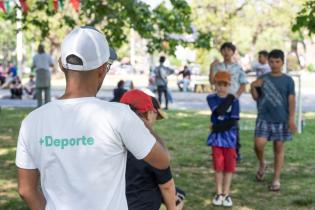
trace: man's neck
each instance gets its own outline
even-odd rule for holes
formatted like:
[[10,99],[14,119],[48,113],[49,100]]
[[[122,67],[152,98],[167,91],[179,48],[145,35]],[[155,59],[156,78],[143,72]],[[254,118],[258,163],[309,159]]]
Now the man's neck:
[[67,84],[66,89],[64,95],[59,98],[60,99],[80,98],[87,97],[96,97],[97,91],[95,88],[91,87],[83,87],[81,86],[75,87],[68,85]]

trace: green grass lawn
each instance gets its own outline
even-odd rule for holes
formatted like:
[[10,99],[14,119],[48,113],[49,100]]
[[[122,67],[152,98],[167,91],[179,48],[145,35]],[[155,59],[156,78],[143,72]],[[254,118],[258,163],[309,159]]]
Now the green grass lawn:
[[[315,209],[315,123],[315,114],[310,113],[305,115],[306,121],[306,127],[303,134],[295,136],[293,141],[286,144],[286,161],[282,176],[281,188],[281,192],[275,193],[269,192],[266,187],[271,183],[273,167],[272,163],[273,157],[271,144],[268,144],[266,151],[268,166],[266,181],[261,183],[256,183],[254,178],[257,167],[256,159],[252,149],[253,145],[253,131],[242,131],[241,134],[243,160],[239,165],[233,180],[232,189],[232,196],[234,203],[233,209],[287,210],[306,209]],[[224,209],[211,206],[211,201],[215,190],[214,177],[211,164],[210,154],[210,150],[205,144],[208,133],[209,112],[183,111],[168,111],[169,119],[158,122],[156,126],[157,131],[163,136],[172,154],[172,168],[176,183],[187,192],[187,197],[185,209],[186,210]],[[11,210],[27,209],[19,197],[16,191],[17,186],[16,181],[16,171],[14,162],[16,141],[21,120],[31,110],[27,109],[3,109],[0,113],[0,210]],[[254,120],[251,115],[243,115],[246,122],[253,122]]]

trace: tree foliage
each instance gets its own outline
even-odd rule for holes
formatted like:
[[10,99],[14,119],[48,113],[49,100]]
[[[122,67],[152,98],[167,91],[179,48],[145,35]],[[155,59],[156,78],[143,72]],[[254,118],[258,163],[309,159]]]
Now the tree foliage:
[[304,28],[308,30],[309,34],[310,35],[315,33],[315,2],[314,0],[310,0],[303,4],[303,5],[302,9],[298,12],[298,16],[296,18],[295,24],[293,25],[292,30],[294,31],[298,31]]
[[[215,1],[201,0],[192,2],[192,12],[194,23],[198,29],[205,33],[211,32],[212,38],[213,49],[218,49],[223,42],[230,41],[236,44],[240,56],[248,55],[252,62],[256,58],[258,50],[270,50],[274,48],[282,49],[285,51],[290,51],[290,42],[293,40],[299,40],[303,39],[299,33],[295,33],[291,31],[293,21],[296,15],[304,1],[302,0],[274,0],[270,1],[262,0],[247,0],[237,1],[219,0]],[[204,69],[208,70],[210,64],[214,57],[220,57],[217,51],[213,50],[211,52],[203,50],[198,50],[198,62],[204,65]]]
[[[124,43],[128,41],[129,30],[125,30],[132,27],[142,37],[148,41],[148,51],[153,52],[154,50],[163,51],[170,53],[174,53],[175,47],[179,44],[187,45],[190,44],[180,40],[176,40],[172,39],[168,36],[170,33],[187,34],[191,33],[191,9],[185,0],[170,0],[171,8],[168,8],[161,4],[153,10],[144,2],[136,0],[97,0],[81,1],[79,13],[75,12],[71,7],[69,1],[64,1],[64,9],[56,12],[52,6],[46,1],[30,0],[28,1],[30,9],[28,12],[23,14],[22,22],[24,31],[31,31],[35,38],[42,40],[48,38],[53,41],[61,40],[59,36],[72,28],[81,25],[87,25],[94,26],[103,31],[111,44],[115,47],[119,47]],[[211,37],[209,33],[205,34],[200,33],[200,39],[197,39],[193,46],[204,48],[210,48],[210,39]],[[13,23],[17,22],[16,17],[15,9],[2,16]]]

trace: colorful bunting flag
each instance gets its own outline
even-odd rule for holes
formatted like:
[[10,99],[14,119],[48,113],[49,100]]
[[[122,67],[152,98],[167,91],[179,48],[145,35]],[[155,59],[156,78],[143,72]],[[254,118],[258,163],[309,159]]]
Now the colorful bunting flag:
[[76,12],[79,12],[80,6],[80,0],[71,0],[72,5]]
[[29,9],[28,5],[27,4],[26,0],[20,0],[20,2],[23,12],[27,13]]
[[11,8],[10,3],[10,1],[5,1],[5,6],[6,12],[10,12]]
[[0,1],[0,7],[3,12],[6,13],[6,10],[5,5],[3,1]]
[[55,11],[57,12],[58,10],[58,0],[53,0],[53,6]]
[[58,0],[58,3],[59,9],[63,10],[63,0]]

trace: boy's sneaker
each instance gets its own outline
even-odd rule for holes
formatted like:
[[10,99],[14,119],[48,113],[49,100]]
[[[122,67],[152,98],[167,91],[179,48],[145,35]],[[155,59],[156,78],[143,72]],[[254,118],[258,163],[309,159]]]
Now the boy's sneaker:
[[231,197],[228,195],[226,195],[223,199],[223,206],[226,207],[232,207],[233,205],[233,203]]
[[212,201],[212,204],[216,206],[221,206],[223,203],[224,196],[222,195],[216,194]]

